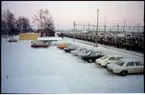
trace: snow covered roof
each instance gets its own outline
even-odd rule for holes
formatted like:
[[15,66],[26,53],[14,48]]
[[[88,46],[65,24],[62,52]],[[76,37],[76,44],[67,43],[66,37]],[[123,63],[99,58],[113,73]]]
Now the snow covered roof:
[[51,41],[49,40],[53,41],[62,40],[62,38],[60,37],[38,37],[37,40],[48,40]]
[[29,33],[22,33],[18,35],[29,34],[39,34],[37,33],[31,32]]

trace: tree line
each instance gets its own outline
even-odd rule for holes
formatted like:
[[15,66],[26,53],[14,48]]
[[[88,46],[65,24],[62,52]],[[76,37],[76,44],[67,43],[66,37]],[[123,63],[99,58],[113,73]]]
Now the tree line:
[[[8,35],[13,37],[13,35],[18,35],[19,33],[34,32],[34,31],[31,26],[30,23],[29,19],[27,17],[21,16],[17,18],[16,19],[15,15],[8,9],[2,13],[1,24],[1,35]],[[33,19],[33,23],[38,23],[40,26],[41,32],[50,32],[46,30],[50,29],[48,30],[53,30],[53,32],[55,28],[54,25],[52,17],[47,9],[45,10],[40,9],[38,13],[38,15],[34,15]]]

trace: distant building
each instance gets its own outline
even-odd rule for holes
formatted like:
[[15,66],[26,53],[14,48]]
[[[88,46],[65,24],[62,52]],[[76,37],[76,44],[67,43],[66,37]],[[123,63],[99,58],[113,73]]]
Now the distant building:
[[38,37],[40,37],[40,34],[36,33],[23,33],[19,34],[19,40],[37,40]]
[[55,36],[55,31],[51,30],[53,29],[46,28],[48,29],[39,29],[35,32],[38,33],[39,33],[41,37],[54,36]]

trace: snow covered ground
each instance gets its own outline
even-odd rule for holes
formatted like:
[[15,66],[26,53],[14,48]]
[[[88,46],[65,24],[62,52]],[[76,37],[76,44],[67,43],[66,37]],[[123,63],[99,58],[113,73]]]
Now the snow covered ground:
[[[2,69],[2,93],[143,93],[144,91],[144,75],[142,74],[128,75],[124,77],[109,73],[105,68],[98,67],[94,63],[90,64],[71,54],[67,53],[66,54],[63,50],[59,50],[56,46],[52,46],[46,49],[41,48],[39,49],[35,49],[30,47],[30,41],[19,41],[16,43],[6,43],[5,39],[2,39],[1,51],[2,59],[1,67]],[[144,54],[139,54],[143,56],[140,56],[134,55],[130,53],[127,53],[116,50],[113,50],[100,46],[97,48],[87,44],[68,38],[64,38],[61,42],[70,42],[78,46],[102,51],[106,54],[117,54],[122,55],[127,58],[131,58],[141,60],[139,61],[144,62]],[[8,79],[7,77],[8,74]]]

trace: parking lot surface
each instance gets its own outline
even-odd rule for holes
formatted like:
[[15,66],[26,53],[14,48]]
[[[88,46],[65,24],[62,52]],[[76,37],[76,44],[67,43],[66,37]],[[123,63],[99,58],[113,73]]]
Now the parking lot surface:
[[[35,49],[30,47],[31,43],[31,41],[19,41],[16,43],[7,43],[6,44],[5,39],[2,39],[1,49],[2,61],[1,65],[2,71],[2,93],[143,93],[144,91],[144,75],[142,74],[134,74],[128,75],[124,77],[113,74],[108,72],[106,68],[104,68],[97,66],[93,63],[88,63],[82,60],[78,57],[74,56],[70,53],[67,53],[62,50],[59,49],[55,46],[51,46],[47,48],[41,48]],[[85,44],[69,38],[64,38],[61,42],[70,42],[80,47],[84,47],[89,49],[93,49],[97,50],[102,51],[106,54],[118,54],[123,56],[127,58],[131,58],[139,60],[143,63],[143,57],[138,56],[127,53],[117,51],[105,48],[101,46],[97,47],[97,48],[90,45]],[[58,43],[60,42],[55,42]]]

